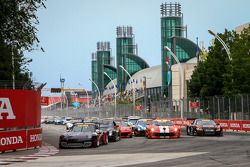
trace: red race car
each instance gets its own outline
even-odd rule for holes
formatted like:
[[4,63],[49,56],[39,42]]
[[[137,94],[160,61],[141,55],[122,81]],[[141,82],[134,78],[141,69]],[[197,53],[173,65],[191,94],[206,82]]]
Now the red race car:
[[162,138],[171,138],[169,139],[176,138],[180,138],[180,127],[175,125],[174,124],[172,121],[164,119],[159,119],[152,121],[153,122],[149,125],[147,125],[146,132],[146,137],[149,138],[155,139]]
[[132,138],[133,134],[133,131],[131,126],[129,126],[128,122],[121,121],[120,124],[120,136],[123,137],[128,137]]

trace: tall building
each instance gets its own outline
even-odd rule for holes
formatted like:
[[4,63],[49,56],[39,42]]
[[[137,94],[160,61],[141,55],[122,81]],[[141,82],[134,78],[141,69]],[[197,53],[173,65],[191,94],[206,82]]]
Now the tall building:
[[243,24],[236,27],[235,30],[237,34],[239,34],[245,29],[243,28],[248,28],[250,26],[250,22]]
[[117,82],[118,90],[121,91],[125,90],[126,84],[129,79],[129,77],[126,73],[120,66],[123,66],[124,68],[131,76],[137,72],[145,68],[148,68],[149,66],[143,59],[138,56],[138,50],[137,46],[134,42],[134,36],[132,27],[128,26],[127,27],[123,26],[123,27],[118,26],[117,29],[116,47],[117,51],[116,55],[117,65]]
[[[92,53],[91,68],[91,72],[92,76],[91,76],[93,81],[96,83],[97,83],[97,62],[96,53]],[[94,83],[92,83],[92,93],[93,91],[92,96],[92,98],[95,98],[96,96],[96,91],[97,93],[96,85],[95,87]]]
[[[97,50],[96,54],[97,56],[97,85],[100,91],[101,95],[102,95],[103,92],[105,87],[109,81],[105,77],[104,72],[106,72],[110,73],[110,71],[106,70],[105,71],[105,66],[107,69],[110,65],[111,67],[111,53],[110,42],[97,42]],[[111,77],[116,77],[114,76],[113,76],[113,72]],[[110,70],[112,71],[112,69]]]
[[178,3],[162,3],[160,7],[161,13],[161,60],[162,70],[161,68],[162,74],[162,95],[169,97],[171,100],[172,94],[172,87],[171,89],[172,83],[171,84],[172,79],[171,66],[176,63],[175,62],[173,58],[169,52],[167,51],[166,46],[170,48],[172,52],[176,55],[180,62],[183,63],[196,56],[197,45],[191,41],[187,39],[187,26],[183,26],[183,15],[181,12],[181,5]]

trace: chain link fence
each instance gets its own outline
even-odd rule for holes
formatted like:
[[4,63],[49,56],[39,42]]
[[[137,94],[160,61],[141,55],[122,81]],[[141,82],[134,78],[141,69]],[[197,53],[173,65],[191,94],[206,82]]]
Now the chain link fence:
[[[242,95],[231,97],[216,96],[204,98],[190,98],[182,100],[175,100],[169,101],[165,100],[153,101],[147,101],[147,104],[141,103],[143,107],[137,111],[133,109],[133,104],[117,104],[116,109],[114,103],[101,104],[100,108],[97,106],[84,107],[76,109],[69,107],[60,108],[60,105],[53,105],[47,108],[42,110],[42,115],[47,116],[60,116],[83,117],[98,117],[102,118],[113,117],[116,115],[116,117],[122,117],[134,115],[139,116],[146,118],[180,118],[182,114],[184,118],[205,118],[214,119],[237,120],[250,120],[250,95],[246,94],[247,95]],[[193,107],[189,104],[192,102],[196,102],[197,106]],[[183,113],[180,112],[183,110]]]

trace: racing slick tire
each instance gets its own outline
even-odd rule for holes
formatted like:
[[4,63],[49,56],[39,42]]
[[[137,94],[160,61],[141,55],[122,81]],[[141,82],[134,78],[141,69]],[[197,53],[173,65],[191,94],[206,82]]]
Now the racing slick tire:
[[197,131],[195,130],[193,130],[192,133],[193,136],[197,136]]
[[115,137],[115,140],[116,142],[120,140],[120,137],[118,132]]
[[100,142],[101,141],[97,140],[93,142],[93,147],[95,148],[100,146]]
[[216,136],[223,136],[223,131],[222,131]]
[[62,146],[60,142],[59,144],[59,149],[63,149],[66,148]]
[[105,144],[106,146],[109,142],[108,135],[106,135]]
[[188,126],[186,129],[186,133],[189,137],[190,133],[190,130]]

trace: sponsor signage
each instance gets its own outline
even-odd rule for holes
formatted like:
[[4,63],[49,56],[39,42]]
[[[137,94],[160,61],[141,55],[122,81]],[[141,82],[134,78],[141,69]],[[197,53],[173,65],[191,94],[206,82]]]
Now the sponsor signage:
[[4,132],[0,132],[0,151],[13,150],[24,148],[26,148],[26,130],[22,130],[20,131],[12,131]]
[[242,121],[242,130],[246,131],[250,131],[250,121]]
[[190,101],[189,106],[190,104],[190,108],[197,108],[201,105],[200,104],[199,102],[194,102]]
[[4,90],[0,90],[0,128],[8,128],[21,127],[36,126],[40,126],[41,115],[40,100],[40,93],[36,91],[26,90],[8,90],[2,89]]
[[27,130],[27,148],[39,146],[43,145],[42,144],[42,129],[40,128],[36,129]]
[[41,99],[41,105],[44,106],[48,106],[49,104],[49,97],[47,96],[42,96]]

